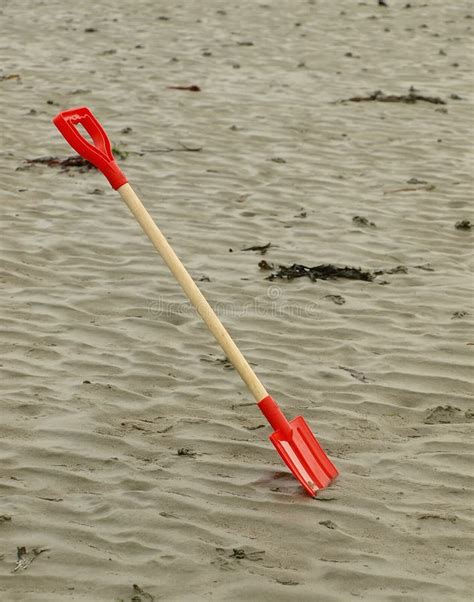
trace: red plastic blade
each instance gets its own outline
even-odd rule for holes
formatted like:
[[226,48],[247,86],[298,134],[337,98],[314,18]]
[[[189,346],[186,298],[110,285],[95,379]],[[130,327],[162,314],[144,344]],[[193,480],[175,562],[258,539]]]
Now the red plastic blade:
[[282,459],[310,496],[314,497],[320,489],[325,488],[338,475],[338,471],[320,445],[303,417],[299,416],[289,422],[290,431],[284,434],[282,430],[276,431],[269,437]]
[[[127,178],[120,169],[115,161],[109,139],[105,131],[90,109],[86,107],[81,107],[61,112],[53,119],[53,122],[66,140],[74,150],[85,159],[91,163],[101,171],[109,181],[113,188],[117,189],[127,182]],[[78,123],[82,125],[92,138],[93,144],[86,139],[79,131],[77,127]]]

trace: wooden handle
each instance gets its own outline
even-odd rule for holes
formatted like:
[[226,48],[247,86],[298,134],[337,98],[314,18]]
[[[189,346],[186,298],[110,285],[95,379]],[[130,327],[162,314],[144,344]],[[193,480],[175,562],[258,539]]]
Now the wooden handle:
[[199,289],[133,190],[130,185],[127,183],[118,188],[120,195],[173,274],[187,296],[196,309],[219,344],[253,395],[257,403],[269,395],[250,366]]

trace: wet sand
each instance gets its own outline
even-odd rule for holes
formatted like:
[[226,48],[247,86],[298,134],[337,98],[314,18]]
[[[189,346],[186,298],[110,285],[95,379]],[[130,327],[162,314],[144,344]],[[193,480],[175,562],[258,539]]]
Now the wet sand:
[[[461,220],[473,222],[471,125],[473,92],[469,44],[474,24],[471,3],[376,3],[284,1],[230,4],[219,0],[183,3],[28,1],[0,6],[1,262],[0,597],[12,601],[314,601],[468,601],[471,595],[472,473],[472,229],[454,227]],[[342,474],[314,500],[305,496],[267,440],[270,430],[248,393],[115,192],[99,173],[25,163],[27,159],[72,154],[50,120],[60,109],[88,104],[105,126],[115,146],[129,155],[120,162],[131,182],[273,396],[291,417],[302,413]],[[352,280],[269,279],[258,265],[262,258],[276,266],[332,264],[384,272],[371,282]],[[421,94],[444,102],[340,101],[381,90],[387,95],[407,95],[412,85]],[[15,572],[18,546],[43,552]],[[272,242],[265,255],[241,249]],[[197,84],[200,93],[168,88]]]

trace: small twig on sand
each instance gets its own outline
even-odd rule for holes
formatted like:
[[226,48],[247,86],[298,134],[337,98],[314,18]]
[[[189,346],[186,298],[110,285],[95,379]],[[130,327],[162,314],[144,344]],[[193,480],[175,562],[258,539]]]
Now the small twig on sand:
[[180,142],[179,144],[181,148],[176,148],[168,147],[156,149],[143,149],[143,152],[157,152],[161,153],[174,152],[200,152],[204,147],[191,147],[186,145]]
[[384,190],[384,195],[388,194],[392,194],[402,192],[422,191],[421,190],[427,191],[431,191],[437,188],[433,185],[427,185],[425,186],[417,187],[403,188],[385,191]]
[[189,91],[194,92],[200,92],[201,88],[197,85],[189,85],[187,86],[168,86],[168,89],[177,90]]

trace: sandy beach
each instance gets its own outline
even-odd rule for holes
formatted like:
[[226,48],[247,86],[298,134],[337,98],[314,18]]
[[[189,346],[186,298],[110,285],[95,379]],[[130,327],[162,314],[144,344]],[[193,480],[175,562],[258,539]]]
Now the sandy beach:
[[[473,151],[472,2],[367,2],[183,0],[179,2],[127,1],[5,1],[0,4],[0,280],[1,415],[0,426],[0,600],[12,602],[288,602],[344,602],[357,599],[378,602],[467,602],[472,599],[473,405]],[[99,172],[33,159],[74,155],[50,121],[62,109],[88,105],[104,124],[132,184],[261,379],[290,418],[302,414],[341,473],[338,479],[314,499],[307,497],[267,440],[271,430],[244,386],[123,203]],[[279,266],[352,266],[372,274],[370,280],[278,278]],[[272,243],[265,252],[244,249]],[[172,88],[198,85],[199,92]]]

